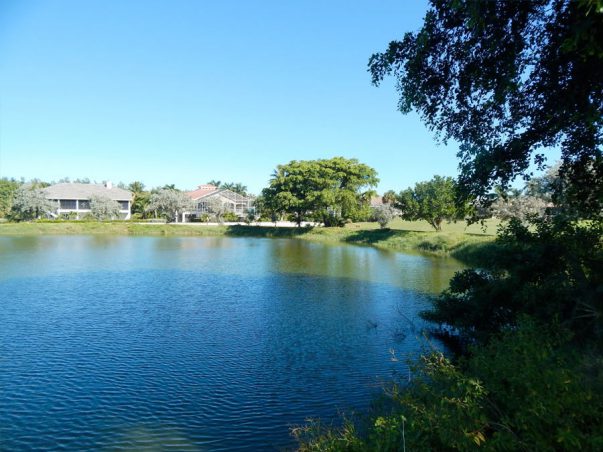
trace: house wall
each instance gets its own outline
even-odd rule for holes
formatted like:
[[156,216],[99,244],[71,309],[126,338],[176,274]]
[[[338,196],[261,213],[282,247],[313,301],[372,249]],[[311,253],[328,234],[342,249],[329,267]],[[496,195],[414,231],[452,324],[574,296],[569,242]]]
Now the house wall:
[[[87,214],[91,212],[89,205],[89,200],[52,200],[60,206],[57,210],[57,215],[60,216],[64,214],[76,213],[76,219],[81,219]],[[121,206],[120,213],[123,220],[129,220],[131,217],[131,201],[127,201],[117,201]],[[74,208],[70,208],[73,204],[75,202]],[[126,206],[128,208],[122,208]]]

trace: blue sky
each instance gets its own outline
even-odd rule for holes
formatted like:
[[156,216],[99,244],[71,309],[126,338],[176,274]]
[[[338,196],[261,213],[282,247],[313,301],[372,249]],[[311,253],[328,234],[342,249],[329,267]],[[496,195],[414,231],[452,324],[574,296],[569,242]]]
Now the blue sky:
[[130,182],[139,179],[149,187],[172,183],[185,190],[212,179],[245,183],[256,194],[266,185],[275,166],[289,161],[340,156],[357,158],[375,168],[381,179],[379,190],[399,190],[437,174],[455,176],[457,171],[456,147],[439,145],[415,114],[403,116],[396,110],[397,98],[392,80],[378,88],[372,87],[366,65],[371,54],[386,49],[387,43],[420,26],[426,7],[425,1],[191,1],[1,0],[0,5],[0,177],[55,179],[66,177]]

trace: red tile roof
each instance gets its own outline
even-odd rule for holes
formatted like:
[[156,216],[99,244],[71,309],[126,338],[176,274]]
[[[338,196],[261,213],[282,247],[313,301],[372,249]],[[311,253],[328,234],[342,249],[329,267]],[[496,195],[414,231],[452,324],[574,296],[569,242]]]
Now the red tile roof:
[[371,207],[375,207],[379,206],[384,205],[383,198],[380,196],[373,196],[370,201],[370,205]]
[[196,200],[208,194],[217,190],[218,190],[218,188],[212,185],[208,184],[204,185],[200,185],[196,190],[189,192],[186,193],[191,199]]

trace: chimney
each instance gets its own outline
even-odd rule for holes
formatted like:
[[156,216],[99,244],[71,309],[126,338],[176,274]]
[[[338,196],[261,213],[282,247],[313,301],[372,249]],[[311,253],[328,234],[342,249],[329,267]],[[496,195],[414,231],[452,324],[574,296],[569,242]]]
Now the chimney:
[[105,188],[110,189],[114,188],[113,187],[113,185],[111,181],[105,181]]

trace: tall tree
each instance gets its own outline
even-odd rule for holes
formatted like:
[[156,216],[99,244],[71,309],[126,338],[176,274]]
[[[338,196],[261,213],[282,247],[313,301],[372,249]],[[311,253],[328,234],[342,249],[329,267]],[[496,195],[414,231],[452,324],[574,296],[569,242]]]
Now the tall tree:
[[465,216],[465,211],[457,206],[456,199],[457,188],[453,179],[449,177],[434,176],[433,180],[417,183],[413,189],[408,189],[401,192],[398,196],[395,206],[401,210],[403,219],[408,220],[425,220],[437,231],[441,231],[441,225],[444,220],[451,221],[461,219]]
[[340,224],[347,220],[351,220],[363,210],[368,210],[368,204],[373,193],[372,188],[378,183],[377,172],[367,165],[359,163],[356,159],[346,159],[341,156],[330,159],[303,161],[293,161],[284,165],[279,165],[273,174],[268,187],[263,190],[264,205],[273,212],[291,214],[299,226],[303,220],[312,218],[328,225]]
[[228,183],[224,183],[218,180],[211,180],[206,184],[212,185],[218,188],[223,189],[227,189],[234,192],[247,197],[247,187],[241,183],[230,182]]
[[128,189],[132,192],[133,197],[132,202],[132,208],[131,210],[133,214],[145,215],[144,214],[150,201],[150,193],[144,190],[145,186],[143,182],[138,181],[134,181],[128,185]]
[[397,196],[394,190],[389,190],[384,193],[382,197],[382,201],[384,204],[388,204],[393,205],[396,201],[396,196]]
[[220,186],[220,188],[223,188],[239,194],[245,196],[247,195],[247,186],[246,186],[241,183],[236,183],[233,182],[229,183],[225,183]]
[[603,206],[603,9],[601,0],[533,0],[529,1],[432,0],[420,31],[406,33],[401,41],[391,42],[386,52],[374,54],[368,64],[375,86],[390,74],[396,78],[400,95],[399,108],[404,114],[416,110],[430,129],[435,130],[443,141],[454,139],[460,143],[460,184],[466,193],[482,197],[498,182],[506,189],[515,176],[528,173],[530,161],[542,166],[545,160],[544,150],[559,147],[562,153],[561,173],[571,182],[574,203],[584,216],[599,216]]
[[129,184],[127,188],[132,192],[135,193],[139,193],[143,192],[145,188],[145,184],[139,181],[134,181]]
[[10,213],[11,208],[13,204],[13,201],[15,194],[21,183],[14,179],[0,178],[0,218],[6,218]]

